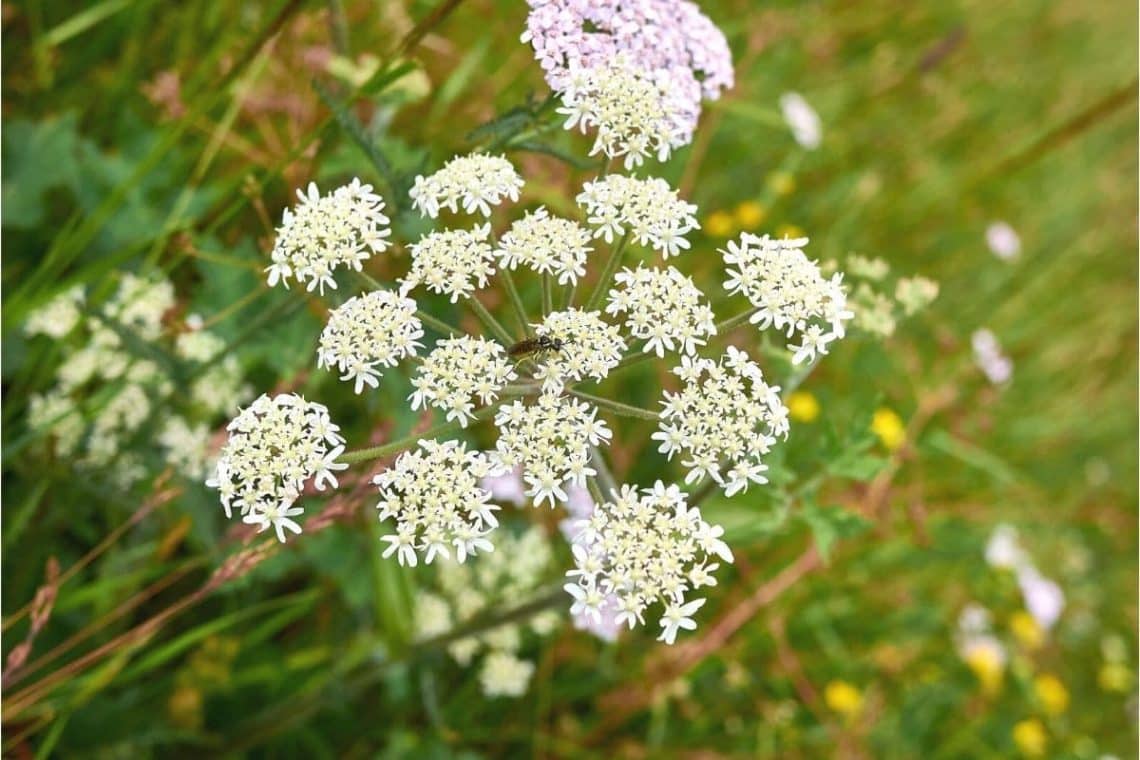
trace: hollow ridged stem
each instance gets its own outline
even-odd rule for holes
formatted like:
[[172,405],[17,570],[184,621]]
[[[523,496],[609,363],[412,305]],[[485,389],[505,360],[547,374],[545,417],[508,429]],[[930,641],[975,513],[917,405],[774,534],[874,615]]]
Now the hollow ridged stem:
[[586,400],[600,408],[605,409],[617,415],[654,421],[660,420],[658,413],[650,411],[580,391],[570,389],[569,392],[576,397]]
[[627,231],[615,247],[590,298],[584,310],[589,311],[597,310],[604,299],[610,283],[619,264],[627,244],[630,233]]
[[465,300],[488,329],[495,334],[497,338],[507,346],[513,345],[514,341],[510,335],[506,330],[490,313],[473,294]]
[[500,272],[511,303],[515,312],[516,317],[520,324],[523,334],[527,336],[532,335],[532,330],[525,306],[522,300],[511,272],[506,266],[500,268]]
[[718,335],[732,329],[748,320],[759,311],[759,307],[755,307],[742,313],[724,320],[716,324],[716,331]]
[[541,277],[542,293],[542,310],[544,319],[553,311],[553,299],[551,279],[549,272],[544,272]]

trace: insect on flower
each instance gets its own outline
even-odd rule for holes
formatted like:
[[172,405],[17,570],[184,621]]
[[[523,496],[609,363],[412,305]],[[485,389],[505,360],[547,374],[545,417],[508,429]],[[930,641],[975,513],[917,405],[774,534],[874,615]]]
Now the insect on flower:
[[533,338],[529,338],[516,343],[509,347],[507,352],[510,357],[519,358],[555,351],[562,351],[568,343],[560,338],[553,338],[549,336],[540,336]]

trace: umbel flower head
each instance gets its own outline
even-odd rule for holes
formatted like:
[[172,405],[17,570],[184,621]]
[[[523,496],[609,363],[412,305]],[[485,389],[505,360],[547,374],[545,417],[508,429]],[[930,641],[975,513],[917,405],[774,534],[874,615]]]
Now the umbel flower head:
[[640,179],[621,175],[610,175],[601,179],[586,183],[576,200],[587,212],[589,224],[595,227],[594,238],[603,238],[610,243],[628,233],[631,239],[662,253],[665,258],[676,255],[682,250],[691,247],[684,235],[699,227],[695,214],[697,207],[679,199],[676,192],[664,180],[657,178]]
[[449,295],[452,303],[472,295],[476,289],[485,287],[489,276],[494,275],[494,251],[487,241],[490,235],[490,225],[486,224],[469,230],[447,230],[431,232],[409,247],[412,257],[412,267],[401,287],[401,292],[405,294],[421,283],[434,292]]
[[417,565],[417,553],[425,553],[425,562],[430,564],[436,556],[449,557],[451,549],[455,550],[457,561],[463,562],[478,551],[493,552],[493,546],[486,536],[499,524],[494,514],[498,507],[490,502],[491,494],[480,486],[481,479],[497,472],[498,468],[489,457],[478,451],[467,451],[466,444],[455,441],[420,440],[418,449],[405,452],[398,457],[394,466],[373,478],[382,496],[377,506],[381,522],[390,518],[395,521],[396,533],[381,537],[389,545],[382,556],[387,557],[395,553],[401,565]]
[[731,293],[742,293],[757,310],[749,320],[763,329],[773,325],[778,329],[785,330],[788,339],[798,332],[801,342],[799,346],[790,345],[795,363],[814,360],[816,353],[827,354],[829,343],[845,336],[844,322],[854,317],[847,307],[846,295],[842,286],[842,273],[837,273],[827,280],[822,274],[818,265],[802,252],[808,238],[774,239],[766,235],[761,237],[745,232],[738,241],[728,242],[727,251],[723,251],[728,277],[724,287]]
[[679,629],[693,630],[696,626],[691,617],[705,600],[687,598],[691,592],[717,584],[713,574],[719,566],[717,559],[732,563],[733,555],[722,539],[723,528],[705,522],[698,507],[689,507],[684,493],[676,486],[659,481],[651,488],[638,489],[627,485],[612,494],[614,501],[600,505],[587,520],[581,522],[573,546],[575,568],[566,574],[574,580],[564,587],[575,599],[571,613],[602,617],[607,596],[612,594],[617,608],[617,622],[632,627],[645,623],[645,609],[659,601],[665,606],[659,622],[662,629],[659,639],[672,645]]
[[335,462],[343,451],[344,440],[338,433],[339,428],[330,421],[326,407],[293,394],[282,394],[272,398],[263,394],[228,424],[229,437],[219,456],[213,477],[206,482],[208,486],[219,490],[220,498],[228,518],[235,507],[246,523],[257,525],[261,531],[273,526],[280,541],[286,541],[286,530],[300,534],[301,528],[292,518],[303,513],[302,508],[292,506],[310,479],[318,491],[327,486],[338,487],[334,471],[345,469],[348,465]]
[[659,450],[671,459],[678,451],[683,456],[681,464],[689,470],[685,483],[699,482],[707,475],[724,488],[728,497],[747,488],[750,482],[762,484],[768,482],[763,473],[769,468],[761,461],[779,436],[786,437],[789,428],[788,411],[780,399],[779,388],[764,383],[762,371],[744,352],[730,346],[726,354],[714,363],[711,359],[683,357],[681,365],[672,371],[685,383],[679,393],[665,391],[658,432],[651,437],[662,442]]
[[540,274],[549,274],[555,276],[559,284],[574,284],[584,275],[586,258],[591,249],[590,242],[592,238],[591,232],[575,221],[550,215],[546,208],[540,207],[514,222],[509,230],[503,235],[495,252],[502,267],[514,270],[521,264]]
[[598,474],[590,465],[590,447],[609,441],[612,434],[605,422],[597,418],[597,410],[587,402],[544,392],[530,404],[517,400],[500,408],[495,418],[499,433],[496,456],[505,468],[522,467],[527,488],[525,493],[539,505],[548,500],[553,508],[556,500],[566,501],[565,485],[585,486],[587,477]]
[[412,299],[387,290],[379,290],[353,297],[331,312],[320,338],[318,350],[318,366],[335,368],[342,373],[342,380],[355,382],[354,391],[359,394],[365,386],[378,387],[382,367],[395,367],[400,360],[414,355],[422,345],[419,340],[424,334],[421,322],[416,315],[417,305]]
[[599,381],[605,378],[611,369],[618,365],[626,346],[617,327],[602,320],[599,312],[572,308],[563,311],[550,313],[540,324],[534,326],[536,334],[541,338],[547,338],[562,343],[562,348],[549,354],[535,372],[535,378],[543,380],[545,390],[558,391],[566,380],[576,382],[588,378]]
[[280,282],[287,287],[290,277],[307,286],[309,292],[317,288],[322,294],[325,286],[335,289],[337,285],[332,275],[337,268],[345,265],[360,272],[362,263],[374,253],[383,251],[389,244],[388,217],[383,214],[384,202],[380,196],[372,192],[372,186],[355,179],[350,183],[322,196],[315,183],[310,183],[306,191],[297,190],[299,205],[293,210],[285,209],[272,255],[272,265],[266,269],[270,287]]
[[430,406],[446,411],[448,421],[457,419],[464,428],[474,418],[472,397],[485,405],[493,403],[505,385],[518,378],[513,365],[502,346],[490,340],[468,336],[440,340],[423,362],[412,382],[415,391],[410,395],[411,407],[415,411],[422,407]]
[[562,94],[563,106],[557,110],[566,116],[565,129],[579,128],[583,133],[590,129],[596,129],[596,139],[589,155],[602,153],[608,158],[624,157],[624,167],[628,170],[641,165],[646,156],[655,155],[659,161],[667,160],[672,151],[688,142],[689,135],[676,115],[684,106],[671,103],[679,98],[672,88],[672,80],[665,78],[655,81],[634,69],[622,55],[609,62],[586,69],[572,70]]
[[626,328],[634,338],[646,341],[643,350],[663,358],[667,351],[694,355],[698,347],[706,344],[706,338],[716,334],[714,313],[692,280],[674,268],[654,269],[640,267],[635,270],[624,270],[615,277],[618,287],[610,291],[606,313],[613,315],[624,314]]
[[414,207],[423,215],[433,218],[437,217],[442,206],[455,214],[460,208],[468,214],[479,213],[486,217],[491,215],[491,206],[500,204],[505,197],[516,202],[524,182],[513,166],[505,157],[477,153],[452,158],[440,170],[428,176],[418,175],[409,193]]

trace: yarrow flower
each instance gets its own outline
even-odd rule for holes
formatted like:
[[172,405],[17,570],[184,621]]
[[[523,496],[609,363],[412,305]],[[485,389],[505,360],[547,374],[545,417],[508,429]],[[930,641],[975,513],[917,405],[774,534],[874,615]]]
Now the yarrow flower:
[[590,465],[590,447],[609,441],[612,434],[604,421],[597,418],[597,410],[590,403],[543,392],[531,405],[519,400],[500,407],[494,421],[500,432],[495,455],[505,468],[522,467],[527,494],[538,506],[548,499],[552,508],[556,500],[565,501],[568,495],[564,488],[567,484],[585,487],[587,477],[597,473]]
[[493,512],[500,508],[490,502],[491,494],[480,486],[481,479],[498,471],[491,458],[478,451],[467,451],[466,444],[455,441],[420,440],[418,448],[401,454],[392,467],[376,476],[373,481],[380,491],[381,500],[377,505],[380,520],[395,519],[396,533],[381,537],[388,545],[383,554],[385,558],[395,553],[400,564],[416,566],[418,552],[425,554],[425,562],[430,564],[436,556],[450,557],[450,550],[454,547],[457,561],[462,562],[479,551],[491,552],[495,548],[486,536],[499,524]]
[[442,206],[455,214],[461,206],[465,213],[480,213],[484,216],[491,216],[491,206],[500,204],[504,197],[516,202],[524,183],[512,164],[505,157],[476,153],[452,158],[439,170],[428,176],[418,175],[409,193],[414,207],[424,216],[437,217]]
[[582,522],[574,544],[575,568],[566,574],[574,580],[564,586],[574,599],[572,613],[601,617],[606,596],[613,593],[618,611],[616,621],[631,628],[645,623],[644,610],[658,601],[664,605],[659,639],[671,645],[680,629],[691,630],[697,627],[691,617],[705,600],[685,598],[689,592],[717,584],[713,575],[720,565],[716,559],[731,563],[734,555],[722,539],[723,528],[705,522],[698,507],[689,508],[681,488],[658,481],[652,488],[637,489],[627,485],[611,495],[615,500],[599,506],[588,519]]
[[509,230],[503,235],[495,252],[502,267],[514,270],[521,264],[540,274],[550,274],[556,276],[558,284],[575,284],[585,273],[585,261],[591,249],[590,242],[592,238],[590,231],[573,221],[550,215],[546,208],[540,207],[514,222]]
[[683,142],[688,142],[696,126],[702,98],[716,100],[723,90],[732,86],[734,77],[731,54],[724,35],[696,4],[683,0],[598,0],[594,2],[578,2],[574,0],[527,0],[531,7],[522,41],[531,44],[549,85],[558,92],[569,91],[582,71],[606,67],[621,56],[641,75],[674,94],[669,103],[669,118],[675,122]]
[[292,518],[304,512],[301,508],[292,506],[310,479],[317,490],[338,486],[334,472],[348,467],[336,461],[344,450],[344,440],[338,433],[339,428],[330,421],[326,407],[293,394],[282,394],[272,398],[263,394],[228,424],[229,437],[219,456],[214,475],[206,484],[217,489],[227,517],[237,508],[244,522],[257,525],[262,531],[272,526],[283,543],[286,539],[285,530],[300,534],[301,528]]
[[415,390],[410,397],[412,410],[430,406],[446,411],[448,421],[458,420],[462,426],[475,419],[473,397],[485,405],[494,403],[503,387],[518,378],[513,365],[502,346],[492,340],[465,336],[440,340],[421,365],[412,383]]
[[557,111],[567,116],[565,129],[579,128],[582,133],[595,128],[597,133],[590,155],[604,153],[607,158],[624,157],[624,168],[629,170],[642,164],[646,156],[655,155],[659,161],[667,160],[672,151],[688,142],[691,136],[674,115],[685,107],[670,103],[678,98],[668,77],[655,81],[632,68],[624,58],[620,56],[606,64],[582,70],[573,70],[562,95],[563,105]]
[[822,274],[818,265],[802,253],[808,238],[780,239],[743,233],[739,241],[729,242],[724,257],[728,276],[724,286],[731,293],[743,293],[756,310],[749,320],[764,329],[772,325],[785,331],[788,339],[798,332],[801,342],[798,346],[789,344],[795,364],[813,360],[817,353],[825,355],[831,342],[845,336],[844,322],[852,318],[842,284],[842,273],[837,273],[827,280]]
[[563,342],[563,349],[548,354],[535,372],[535,377],[542,380],[546,391],[559,391],[566,380],[576,382],[589,378],[600,382],[619,363],[626,347],[617,327],[604,322],[597,311],[587,311],[572,308],[549,314],[542,323],[534,326],[536,335]]
[[318,366],[338,369],[343,374],[341,380],[355,380],[354,392],[360,393],[365,386],[378,387],[382,367],[395,367],[400,360],[415,355],[422,346],[419,340],[424,334],[421,322],[416,315],[417,306],[414,300],[388,290],[379,290],[353,297],[331,312],[320,338],[318,350]]
[[635,270],[626,269],[616,275],[617,287],[610,291],[606,313],[613,315],[624,314],[626,327],[634,338],[647,341],[643,350],[663,358],[667,350],[693,355],[698,347],[706,344],[706,338],[716,334],[715,318],[713,312],[692,280],[674,268],[654,269],[640,267]]
[[300,203],[294,210],[284,210],[282,224],[278,229],[267,280],[270,287],[280,282],[287,287],[290,277],[307,286],[308,292],[318,288],[322,294],[325,286],[335,289],[337,285],[332,275],[339,266],[346,266],[361,272],[363,261],[388,247],[389,218],[383,214],[384,202],[380,196],[372,192],[372,186],[354,178],[352,182],[322,196],[315,183],[310,183],[306,191],[297,190]]
[[750,482],[762,484],[767,482],[764,472],[768,469],[762,460],[779,437],[786,437],[789,429],[788,411],[780,399],[779,389],[764,382],[761,369],[743,352],[731,346],[717,362],[704,358],[682,357],[682,365],[672,370],[685,384],[679,392],[664,391],[658,431],[651,438],[662,442],[659,451],[671,459],[678,451],[683,455],[682,465],[689,470],[685,480],[686,484],[699,482],[707,475],[724,488],[728,497],[747,488]]
[[494,251],[487,241],[490,235],[490,225],[486,224],[469,230],[447,230],[431,232],[409,247],[412,258],[412,266],[401,287],[401,292],[405,294],[418,284],[423,284],[433,292],[449,295],[452,303],[472,295],[477,288],[485,287],[490,276],[494,274]]
[[604,178],[586,183],[577,198],[577,203],[587,211],[589,224],[596,228],[593,236],[604,238],[608,244],[628,233],[640,245],[649,245],[667,258],[691,246],[684,236],[699,226],[695,214],[697,207],[679,199],[676,192],[664,180],[657,178],[640,179],[621,175],[610,175]]
[[819,147],[822,138],[820,118],[817,113],[799,93],[789,92],[781,95],[779,102],[786,122],[791,130],[796,141],[803,148],[813,150]]

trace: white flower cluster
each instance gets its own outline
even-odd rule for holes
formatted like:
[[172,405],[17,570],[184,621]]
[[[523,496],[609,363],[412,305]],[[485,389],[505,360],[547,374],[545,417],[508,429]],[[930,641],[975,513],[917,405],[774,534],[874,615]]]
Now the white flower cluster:
[[211,432],[209,427],[203,423],[192,424],[182,417],[174,416],[164,421],[156,441],[167,452],[167,461],[180,472],[191,478],[201,481],[209,476],[212,466],[209,455]]
[[334,367],[343,374],[341,380],[355,380],[355,393],[360,393],[366,385],[377,388],[383,367],[394,367],[400,360],[414,355],[422,345],[419,340],[424,334],[421,322],[416,315],[417,306],[414,300],[388,290],[377,290],[350,299],[331,312],[320,338],[318,350],[318,367]]
[[594,127],[598,133],[589,155],[603,153],[609,158],[624,157],[624,168],[629,170],[642,164],[646,156],[655,155],[660,162],[667,160],[672,151],[688,142],[690,133],[680,125],[674,114],[684,106],[669,105],[678,98],[671,90],[671,81],[665,78],[656,81],[634,70],[622,56],[604,65],[583,69],[573,69],[561,94],[564,105],[557,110],[568,117],[564,125],[567,130],[578,126],[583,133]]
[[761,237],[745,232],[738,241],[729,242],[727,251],[722,251],[729,275],[724,287],[731,293],[742,293],[757,310],[749,320],[764,329],[772,325],[786,332],[788,339],[798,332],[801,345],[790,345],[795,363],[814,360],[817,353],[826,355],[830,342],[845,336],[844,322],[854,317],[847,307],[847,299],[842,283],[842,274],[836,273],[829,280],[823,276],[818,265],[802,252],[808,238],[774,239],[766,235]]
[[549,314],[542,323],[534,326],[537,336],[561,342],[563,348],[548,353],[535,371],[535,377],[542,380],[544,389],[549,392],[560,391],[567,380],[576,382],[589,378],[599,382],[619,363],[626,347],[617,327],[602,320],[599,312],[572,308]]
[[[439,560],[437,577],[440,593],[429,592],[417,595],[414,612],[415,636],[420,641],[443,635],[499,604],[515,605],[530,595],[549,577],[553,555],[549,541],[540,527],[532,526],[518,535],[504,530],[496,552],[482,556],[477,563],[458,563],[449,559]],[[526,628],[538,635],[550,634],[561,622],[557,612],[547,611],[536,614],[523,623],[506,623],[480,634],[465,637],[449,643],[448,652],[460,665],[466,667],[483,651],[487,652],[480,669],[479,678],[485,696],[523,696],[535,666],[519,656]]]
[[694,355],[698,347],[706,344],[706,338],[716,334],[715,315],[691,279],[672,267],[653,269],[640,267],[635,270],[626,269],[616,275],[617,287],[610,291],[606,312],[611,315],[624,314],[626,327],[635,338],[647,341],[643,350],[664,357],[666,351],[675,351],[690,355]]
[[[219,359],[218,355],[226,349],[226,342],[219,335],[204,329],[199,325],[179,334],[175,340],[175,353],[182,359],[209,366],[191,381],[190,400],[212,416],[223,413],[234,414],[243,402],[252,396],[252,388],[243,382],[243,372],[237,356],[230,354]],[[196,314],[187,319],[187,325],[197,324]],[[189,477],[199,478],[187,471]]]
[[82,285],[77,285],[57,295],[46,304],[29,315],[24,326],[25,333],[29,335],[41,334],[56,339],[62,338],[72,331],[81,319],[81,308],[86,300]]
[[597,473],[590,465],[590,448],[610,439],[612,434],[604,421],[597,418],[597,409],[588,403],[550,393],[542,393],[531,405],[519,400],[500,407],[494,421],[500,432],[495,455],[505,468],[522,467],[527,494],[538,506],[548,499],[552,508],[557,500],[563,501],[568,497],[563,487],[568,484],[585,487],[587,477]]
[[383,554],[385,558],[395,553],[400,564],[414,566],[418,563],[417,552],[425,553],[425,562],[429,564],[438,556],[450,557],[450,549],[454,546],[457,561],[462,562],[479,551],[490,552],[495,548],[486,536],[499,524],[493,512],[499,508],[490,502],[490,493],[480,486],[480,480],[498,469],[491,458],[480,452],[466,450],[466,444],[455,441],[420,440],[418,448],[401,454],[392,467],[373,478],[382,497],[377,507],[381,522],[391,517],[396,523],[396,533],[381,537],[388,545]]
[[103,314],[106,319],[112,321],[134,333],[144,340],[156,340],[163,331],[162,318],[175,304],[175,295],[173,286],[166,278],[133,275],[128,273],[122,276],[119,287],[114,298],[103,307]]
[[558,284],[575,284],[585,273],[585,262],[590,249],[591,233],[579,223],[551,215],[543,206],[514,222],[501,239],[496,254],[499,258],[500,266],[514,270],[521,264],[540,274],[550,274],[556,276]]
[[648,245],[668,258],[691,246],[684,236],[699,226],[695,214],[697,207],[678,198],[676,191],[660,178],[639,179],[622,175],[610,175],[604,178],[586,183],[576,200],[588,213],[588,223],[596,228],[594,237],[603,237],[608,244],[628,233],[640,245]]
[[799,93],[789,92],[780,96],[779,101],[784,119],[793,133],[794,138],[799,145],[808,150],[813,150],[819,147],[822,137],[821,122],[817,113],[812,107]]
[[383,212],[385,204],[380,196],[372,192],[372,187],[354,178],[352,182],[322,196],[315,183],[310,183],[306,192],[298,189],[299,206],[284,211],[282,224],[278,229],[270,267],[266,268],[268,285],[272,287],[279,282],[288,287],[289,279],[294,278],[310,290],[338,287],[332,273],[341,265],[361,272],[363,262],[374,253],[384,251],[389,244],[388,218]]
[[1040,573],[1028,552],[1021,545],[1016,527],[1004,523],[996,526],[985,548],[985,559],[990,566],[999,569],[1013,571],[1016,575],[1026,610],[1044,630],[1050,630],[1058,621],[1065,607],[1065,596],[1060,586]]
[[449,295],[452,303],[472,295],[477,288],[485,287],[490,276],[494,274],[495,252],[487,241],[491,231],[489,223],[469,230],[445,230],[428,233],[418,242],[409,246],[412,257],[412,266],[401,287],[401,292],[405,294],[421,283],[433,292]]
[[705,522],[698,507],[689,508],[684,493],[676,486],[658,482],[651,488],[638,489],[626,485],[613,494],[614,501],[602,505],[581,525],[573,546],[575,568],[566,574],[574,580],[564,586],[574,599],[572,614],[583,614],[601,618],[607,595],[612,594],[617,608],[616,622],[632,627],[645,624],[644,613],[649,606],[659,601],[665,606],[659,622],[662,629],[659,639],[671,645],[680,629],[693,630],[697,626],[691,617],[704,603],[704,598],[686,599],[689,592],[717,584],[713,575],[719,566],[715,558],[731,563],[734,555],[722,539],[723,528]]
[[779,389],[764,382],[761,370],[744,352],[730,346],[719,360],[682,358],[682,365],[672,371],[685,383],[679,393],[665,391],[658,432],[651,437],[662,442],[659,451],[671,458],[679,451],[683,457],[681,464],[689,470],[685,483],[699,482],[707,475],[724,488],[728,497],[747,488],[750,482],[762,484],[767,482],[764,472],[769,468],[761,461],[779,436],[786,437],[789,429],[788,411],[780,399]]
[[1011,380],[1014,366],[1011,359],[1005,355],[995,334],[988,329],[982,328],[972,333],[971,340],[975,362],[992,385],[1003,385]]
[[426,177],[422,175],[417,176],[409,193],[414,207],[424,216],[437,217],[442,206],[454,213],[461,207],[469,215],[477,212],[490,217],[491,206],[500,204],[504,197],[516,202],[524,182],[513,166],[505,157],[477,153],[452,158],[438,171]]
[[518,378],[513,365],[502,346],[495,342],[481,337],[465,336],[440,340],[421,365],[412,383],[415,390],[410,397],[412,410],[430,406],[446,411],[448,421],[458,420],[464,428],[474,418],[472,397],[477,398],[482,405],[494,404],[502,387]]
[[217,489],[227,517],[237,508],[245,523],[256,525],[261,532],[273,526],[279,541],[286,541],[286,530],[298,534],[302,528],[292,518],[303,513],[303,509],[292,506],[310,479],[317,490],[338,485],[334,472],[348,467],[336,461],[344,450],[344,440],[338,433],[339,428],[331,422],[326,407],[293,394],[281,394],[271,398],[264,393],[227,425],[229,437],[220,454],[212,478],[205,484]]

